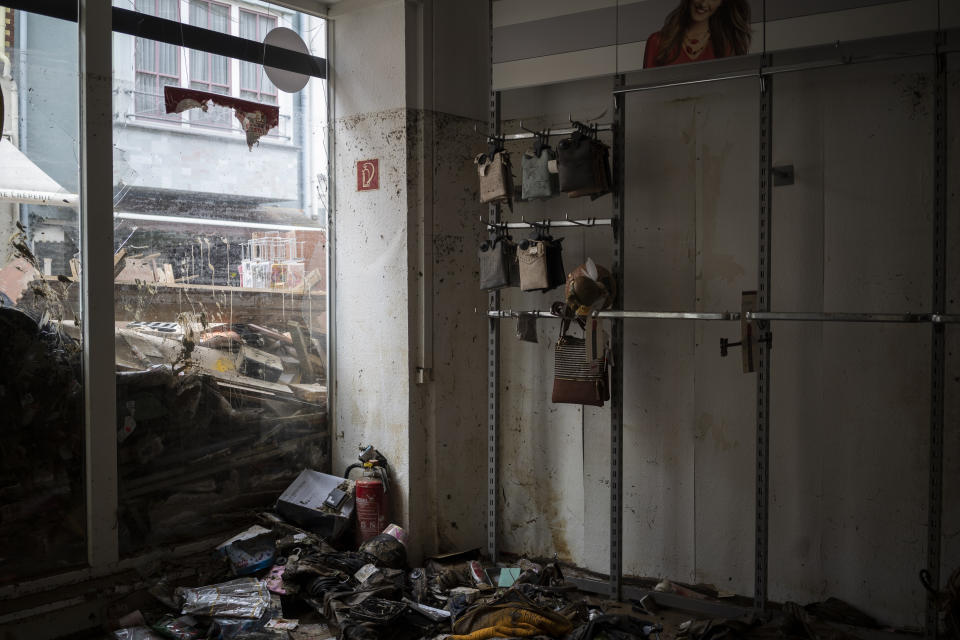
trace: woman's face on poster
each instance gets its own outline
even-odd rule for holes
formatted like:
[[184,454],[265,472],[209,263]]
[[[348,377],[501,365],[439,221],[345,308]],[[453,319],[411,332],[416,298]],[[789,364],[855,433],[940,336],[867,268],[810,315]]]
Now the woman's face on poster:
[[715,13],[724,0],[689,0],[690,6],[690,13],[691,17],[694,22],[703,22],[709,20],[711,16]]

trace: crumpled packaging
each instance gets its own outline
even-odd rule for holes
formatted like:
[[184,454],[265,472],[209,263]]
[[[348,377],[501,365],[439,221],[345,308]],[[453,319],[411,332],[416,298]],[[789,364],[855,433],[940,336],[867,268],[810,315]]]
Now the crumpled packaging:
[[245,578],[218,584],[191,589],[183,588],[177,590],[178,595],[183,599],[182,613],[218,617],[257,619],[261,618],[271,605],[271,596],[265,581],[261,581],[251,578]]
[[164,640],[162,636],[145,626],[137,626],[113,631],[113,637],[117,640]]

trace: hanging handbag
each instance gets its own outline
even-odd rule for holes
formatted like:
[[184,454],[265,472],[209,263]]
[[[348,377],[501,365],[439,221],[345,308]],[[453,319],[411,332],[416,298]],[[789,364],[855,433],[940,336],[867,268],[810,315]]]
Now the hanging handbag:
[[609,148],[602,142],[590,139],[590,146],[593,157],[592,162],[593,179],[591,185],[569,191],[568,196],[573,197],[590,196],[592,200],[610,192],[612,183],[610,175]]
[[498,151],[492,154],[479,154],[474,161],[477,166],[480,185],[480,203],[486,203],[505,202],[510,203],[513,189],[512,174],[508,153],[504,151]]
[[[610,398],[607,361],[605,345],[595,343],[590,351],[596,355],[591,359],[587,358],[588,349],[585,339],[567,335],[570,320],[565,318],[561,322],[561,334],[555,346],[555,367],[552,403],[560,403],[601,406]],[[601,340],[599,331],[595,331],[591,333],[595,340]]]
[[508,279],[507,287],[520,287],[521,283],[519,270],[518,257],[518,245],[508,236],[503,240],[504,246],[504,254],[507,265]]
[[547,259],[548,287],[544,290],[549,290],[564,285],[566,281],[566,274],[563,263],[562,256],[562,242],[563,238],[556,238],[550,240],[547,244]]
[[557,161],[559,176],[559,190],[566,193],[593,188],[597,185],[595,179],[595,157],[590,139],[577,132],[570,137],[563,140],[557,146]]
[[565,296],[567,309],[564,315],[573,314],[579,316],[587,316],[595,310],[603,310],[611,307],[616,296],[616,282],[608,269],[595,263],[592,259],[588,258],[586,262],[580,265],[567,275],[565,290]]
[[542,147],[538,153],[533,150],[526,151],[522,158],[522,198],[526,200],[550,197],[557,193],[556,176],[549,171],[549,164],[557,155],[548,147]]
[[547,264],[547,243],[542,241],[536,241],[522,243],[517,249],[517,259],[519,268],[520,284],[521,290],[528,291],[548,288],[549,284]]
[[488,290],[501,288],[509,285],[509,265],[506,254],[504,240],[499,238],[481,244],[478,252],[480,275],[480,288]]

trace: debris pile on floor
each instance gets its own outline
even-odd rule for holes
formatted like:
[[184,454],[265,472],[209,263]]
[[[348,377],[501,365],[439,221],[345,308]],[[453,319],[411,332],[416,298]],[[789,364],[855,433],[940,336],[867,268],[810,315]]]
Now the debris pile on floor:
[[278,498],[275,511],[259,513],[258,523],[215,546],[204,570],[195,572],[194,583],[179,584],[160,570],[147,599],[127,599],[116,604],[111,633],[114,640],[374,640],[536,638],[575,640],[733,640],[737,638],[854,638],[854,625],[878,628],[880,624],[844,602],[833,599],[803,607],[788,602],[778,613],[760,617],[741,607],[739,616],[711,619],[666,606],[678,599],[718,606],[717,590],[663,580],[638,600],[616,603],[579,590],[557,561],[535,562],[523,557],[503,567],[482,562],[479,549],[428,558],[421,567],[408,566],[405,531],[391,524],[383,532],[357,544],[350,533],[356,506],[354,481],[306,469]]
[[478,549],[428,558],[422,567],[408,566],[405,530],[391,523],[383,532],[357,544],[349,533],[355,508],[354,481],[305,469],[277,499],[276,511],[261,513],[257,523],[212,549],[212,564],[198,576],[204,584],[178,584],[162,577],[149,591],[151,600],[124,600],[127,610],[114,619],[112,637],[118,640],[200,640],[323,640],[327,638],[403,640],[444,637],[460,640],[482,640],[503,637],[595,638],[646,637],[656,634],[663,628],[651,617],[605,615],[598,603],[566,582],[558,561],[539,564],[523,558],[511,567],[483,566]]

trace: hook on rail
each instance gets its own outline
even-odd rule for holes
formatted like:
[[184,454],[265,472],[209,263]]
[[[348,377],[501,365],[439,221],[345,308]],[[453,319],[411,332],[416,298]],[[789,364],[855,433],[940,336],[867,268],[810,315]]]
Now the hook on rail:
[[593,217],[587,219],[586,222],[583,222],[573,219],[572,220],[566,212],[564,215],[564,220],[576,226],[587,227],[591,227],[595,226],[597,218]]

